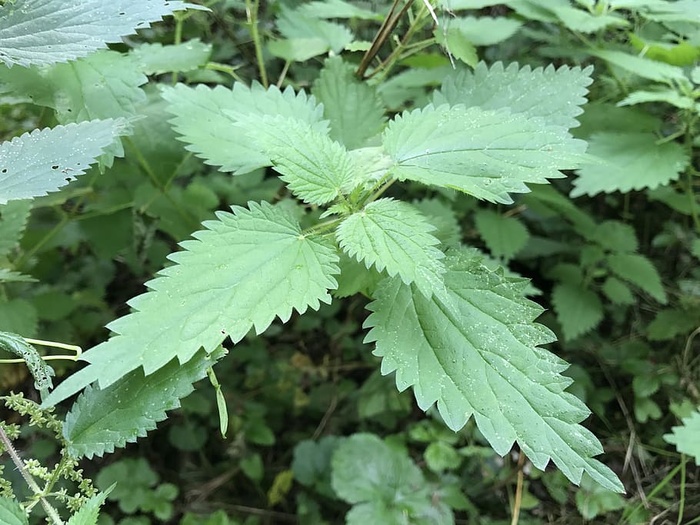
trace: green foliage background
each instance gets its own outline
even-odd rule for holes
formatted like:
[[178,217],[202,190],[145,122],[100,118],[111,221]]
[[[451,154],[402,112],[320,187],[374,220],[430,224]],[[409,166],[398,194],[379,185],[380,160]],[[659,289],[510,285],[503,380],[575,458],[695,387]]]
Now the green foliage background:
[[[327,523],[650,523],[700,524],[700,363],[696,336],[700,329],[700,212],[697,159],[700,100],[700,10],[694,0],[523,0],[307,1],[110,2],[13,0],[0,5],[0,331],[1,358],[20,357],[25,364],[0,363],[1,427],[29,462],[26,466],[71,525]],[[0,466],[0,521],[20,525],[56,518],[22,480],[5,452]],[[56,351],[31,338],[81,345],[87,366],[40,358]],[[71,457],[86,458],[80,465],[97,489],[79,475]],[[72,406],[64,400],[85,388]],[[45,408],[63,401],[52,417]]]

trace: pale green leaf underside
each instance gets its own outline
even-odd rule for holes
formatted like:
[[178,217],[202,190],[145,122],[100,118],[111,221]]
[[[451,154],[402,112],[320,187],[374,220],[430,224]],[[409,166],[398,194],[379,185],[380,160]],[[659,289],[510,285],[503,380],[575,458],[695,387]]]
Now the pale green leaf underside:
[[596,327],[604,317],[603,306],[597,294],[577,283],[565,282],[556,286],[553,291],[552,302],[566,340],[572,340]]
[[0,206],[0,258],[5,257],[18,245],[27,223],[32,205],[31,201],[27,200],[25,201],[14,201]]
[[7,525],[28,525],[29,521],[28,520],[27,514],[19,502],[15,499],[0,497],[0,523]]
[[0,205],[10,200],[32,198],[56,191],[83,173],[107,147],[111,145],[122,131],[122,122],[111,120],[95,120],[26,133],[0,145]]
[[80,396],[67,415],[62,432],[68,443],[68,450],[74,457],[86,457],[101,456],[145,436],[147,432],[155,429],[157,423],[167,418],[166,411],[180,407],[180,400],[192,392],[192,384],[206,376],[207,370],[223,355],[223,351],[210,354],[200,351],[189,361],[182,365],[175,359],[145,379],[143,370],[135,370],[103,390],[90,386]]
[[674,142],[657,143],[656,135],[649,133],[600,132],[593,135],[589,141],[589,154],[602,160],[584,165],[577,172],[578,177],[574,181],[574,188],[571,192],[572,198],[586,195],[593,196],[599,193],[626,192],[648,188],[653,189],[678,178],[689,162],[687,154],[682,146]]
[[432,106],[405,113],[390,123],[384,134],[384,147],[394,162],[393,172],[397,178],[414,180],[428,185],[452,188],[492,202],[512,203],[509,192],[522,193],[530,191],[524,183],[546,183],[549,178],[563,177],[559,170],[572,168],[579,165],[586,146],[584,142],[571,137],[564,127],[546,125],[542,118],[529,118],[523,114],[512,114],[506,110],[486,111],[476,107],[468,108],[462,105],[452,106],[444,105],[436,109]]
[[347,254],[365,263],[367,268],[375,266],[378,271],[386,270],[390,276],[398,275],[405,284],[415,283],[422,292],[429,296],[435,288],[440,286],[445,269],[442,260],[444,255],[437,247],[440,241],[431,234],[435,229],[424,216],[409,204],[391,199],[385,198],[370,203],[361,211],[350,216],[339,225],[335,233],[340,245]]
[[170,72],[187,72],[203,66],[208,60],[212,50],[211,44],[205,44],[198,39],[194,39],[175,45],[163,45],[159,43],[144,43],[129,52],[140,65],[143,72],[149,75]]
[[384,124],[384,109],[380,99],[373,87],[364,82],[359,82],[354,75],[354,68],[350,65],[344,63],[339,56],[327,59],[318,79],[314,84],[313,93],[323,105],[324,115],[330,122],[330,137],[344,144],[350,150],[363,146],[368,139],[378,135]]
[[[478,17],[467,16],[463,17],[450,19],[447,23],[447,30],[457,30],[470,42],[476,46],[491,46],[506,40],[515,34],[522,25],[522,22],[511,18],[482,16]],[[442,29],[438,27],[438,32]]]
[[121,43],[121,37],[132,34],[177,11],[189,8],[206,9],[180,1],[153,0],[149,1],[132,0],[15,0],[0,7],[0,60],[9,66],[16,64],[25,66],[34,65],[49,65],[86,56],[92,52],[105,47],[107,43]]
[[173,87],[163,87],[163,98],[170,104],[167,110],[175,116],[170,122],[182,141],[188,143],[187,149],[214,166],[219,166],[221,171],[243,174],[270,165],[270,159],[247,141],[244,132],[235,125],[243,117],[280,116],[300,120],[320,131],[326,130],[326,124],[322,120],[322,108],[317,105],[313,97],[307,97],[303,91],[296,95],[290,87],[283,92],[273,86],[267,90],[257,84],[249,88],[237,82],[231,90],[221,86],[212,89],[201,84],[194,88],[179,84]]
[[468,107],[477,106],[485,110],[493,110],[507,108],[513,113],[523,113],[530,117],[543,117],[548,124],[558,125],[570,128],[579,126],[575,117],[583,112],[580,106],[586,102],[587,87],[593,82],[590,76],[592,68],[571,68],[564,66],[556,69],[551,65],[545,68],[531,69],[528,65],[520,68],[517,63],[512,63],[505,67],[500,61],[489,67],[481,61],[472,72],[467,70],[460,70],[447,75],[440,90],[435,92],[433,99],[436,107],[446,103],[452,105],[463,104]]
[[483,267],[477,259],[456,255],[448,258],[445,282],[447,289],[443,298],[436,293],[429,300],[412,285],[408,286],[396,278],[386,280],[377,291],[366,326],[372,328],[366,341],[376,341],[375,354],[382,357],[382,374],[396,372],[396,385],[400,391],[412,386],[419,406],[425,410],[435,403],[446,424],[454,430],[461,429],[473,414],[482,433],[499,454],[506,455],[515,441],[537,468],[544,469],[550,458],[573,483],[580,483],[583,471],[610,490],[622,491],[623,487],[613,472],[592,457],[603,451],[594,435],[578,423],[590,414],[581,401],[564,390],[572,381],[560,374],[569,365],[538,346],[553,341],[553,333],[533,321],[543,310],[522,296],[526,282],[509,280]]
[[354,160],[343,146],[331,139],[327,133],[315,129],[307,123],[296,119],[266,116],[262,119],[258,116],[243,118],[240,122],[241,128],[255,144],[256,149],[266,155],[294,194],[305,202],[320,205],[335,200],[338,196],[352,189],[357,170]]
[[98,379],[103,389],[141,365],[148,376],[176,357],[184,364],[201,348],[210,353],[228,337],[238,343],[252,327],[260,334],[278,317],[286,323],[294,310],[303,313],[310,307],[317,309],[321,302],[331,303],[329,291],[337,286],[333,275],[338,273],[338,255],[334,245],[321,237],[306,237],[291,212],[264,202],[259,204],[249,202],[249,209],[234,206],[233,213],[218,212],[216,220],[204,222],[206,229],[193,234],[196,240],[183,241],[184,250],[168,256],[176,264],[161,271],[157,278],[147,283],[150,291],[129,301],[134,312],[107,325],[117,335],[84,353],[83,360],[92,363],[57,387],[46,403],[54,404]]
[[672,428],[672,433],[663,435],[666,442],[674,444],[679,453],[687,454],[694,458],[696,465],[700,466],[700,409],[692,412],[690,416],[682,420],[683,425]]

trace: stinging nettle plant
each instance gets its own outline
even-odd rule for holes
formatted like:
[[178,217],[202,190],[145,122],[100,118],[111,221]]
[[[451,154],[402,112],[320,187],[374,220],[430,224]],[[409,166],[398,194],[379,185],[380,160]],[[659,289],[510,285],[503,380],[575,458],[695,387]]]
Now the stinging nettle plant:
[[[591,68],[536,68],[480,64],[472,71],[456,70],[446,77],[428,105],[389,118],[373,86],[355,78],[355,68],[336,55],[327,60],[311,92],[235,83],[232,88],[178,85],[161,87],[173,127],[190,151],[216,168],[237,177],[272,166],[294,198],[277,203],[253,202],[218,213],[168,258],[173,262],[147,284],[149,291],[128,302],[134,311],[108,325],[114,336],[82,354],[87,366],[66,379],[45,398],[44,406],[52,406],[85,389],[66,418],[64,434],[70,454],[90,457],[112,451],[151,431],[222,355],[221,346],[228,338],[236,345],[252,330],[261,335],[277,318],[286,323],[292,316],[359,292],[369,296],[366,342],[373,343],[383,374],[394,373],[399,391],[412,387],[419,406],[426,410],[435,404],[446,425],[457,432],[473,416],[480,431],[498,453],[504,455],[516,444],[538,469],[552,461],[572,482],[579,484],[584,472],[605,488],[622,493],[622,484],[610,469],[594,458],[604,451],[595,436],[580,424],[590,413],[577,397],[565,391],[572,381],[561,374],[569,365],[541,347],[556,340],[552,331],[534,321],[543,310],[524,295],[528,281],[485,266],[483,255],[435,228],[435,218],[414,204],[386,196],[391,185],[419,183],[429,188],[459,191],[490,203],[511,203],[510,193],[528,192],[527,184],[545,184],[585,160],[586,143],[571,136],[591,81]],[[54,174],[70,168],[69,179],[104,152],[121,155],[113,140],[130,129],[122,122],[105,120],[72,124],[29,134],[0,146],[0,161],[14,170],[0,179],[0,202],[29,198],[58,190],[66,181]],[[51,64],[29,53],[1,48],[7,64]],[[79,46],[60,55],[62,61],[88,55],[86,48]],[[44,161],[24,166],[22,148],[29,148]],[[190,6],[179,2],[150,2],[170,11]],[[79,152],[65,147],[70,141],[86,145]],[[88,135],[68,138],[63,135],[80,130]],[[15,27],[6,20],[0,34]]]

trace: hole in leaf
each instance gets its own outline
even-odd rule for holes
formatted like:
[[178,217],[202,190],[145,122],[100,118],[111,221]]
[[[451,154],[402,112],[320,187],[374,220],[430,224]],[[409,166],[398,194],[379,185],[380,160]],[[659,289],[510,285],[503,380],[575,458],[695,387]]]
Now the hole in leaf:
[[59,166],[58,165],[54,165],[50,168],[54,170],[55,170],[59,168]]

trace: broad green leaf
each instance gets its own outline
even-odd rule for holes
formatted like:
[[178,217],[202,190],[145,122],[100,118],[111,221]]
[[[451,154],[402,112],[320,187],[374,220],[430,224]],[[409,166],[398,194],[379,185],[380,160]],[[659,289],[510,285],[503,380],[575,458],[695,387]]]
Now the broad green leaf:
[[588,476],[584,476],[580,490],[577,491],[575,497],[576,506],[582,517],[586,520],[592,520],[602,514],[625,508],[626,502],[621,495],[606,489],[594,483]]
[[328,51],[328,45],[326,41],[320,38],[296,38],[292,39],[278,39],[269,41],[267,45],[267,50],[274,56],[289,62],[304,62],[314,57],[324,54]]
[[339,264],[340,270],[340,274],[337,278],[338,282],[338,288],[333,291],[333,296],[340,298],[348,297],[359,293],[367,297],[371,296],[377,285],[385,276],[380,273],[373,267],[369,269],[363,264],[341,252]]
[[[447,26],[448,31],[456,30],[475,46],[489,46],[497,44],[509,38],[515,34],[522,25],[522,22],[514,19],[502,17],[487,17],[489,16],[475,17],[469,16],[464,17],[449,19]],[[436,30],[440,31],[440,27]]]
[[670,82],[674,80],[682,82],[686,80],[685,74],[682,68],[620,51],[600,49],[591,49],[590,54],[602,59],[611,64],[638,76],[659,82]]
[[359,82],[354,75],[354,69],[351,65],[344,63],[340,57],[333,57],[326,60],[318,78],[314,85],[313,93],[323,106],[324,117],[330,121],[330,136],[344,145],[349,150],[361,147],[371,138],[379,134],[384,124],[384,108],[374,88],[365,82]]
[[363,210],[352,215],[343,221],[336,230],[336,235],[342,249],[350,256],[364,262],[367,268],[373,266],[379,271],[385,271],[391,276],[398,275],[405,284],[415,283],[420,290],[428,296],[437,288],[441,287],[442,275],[445,270],[442,261],[444,254],[436,247],[441,243],[431,234],[435,229],[418,211],[409,204],[388,198],[383,198],[368,204]]
[[31,200],[17,200],[0,206],[0,258],[5,257],[18,245],[27,223],[32,205]]
[[620,254],[612,254],[606,259],[611,271],[624,280],[631,283],[647,293],[662,304],[666,304],[667,300],[666,293],[657,270],[649,259],[639,254],[622,253]]
[[108,489],[93,496],[87,500],[75,514],[71,517],[67,523],[67,525],[96,525],[98,520],[99,512],[107,497],[114,487],[114,485]]
[[206,8],[180,1],[168,0],[152,0],[145,2],[129,0],[13,0],[0,7],[0,60],[10,67],[16,63],[23,66],[36,65],[48,65],[83,57],[99,49],[106,48],[107,43],[121,43],[122,37],[133,34],[139,29],[143,29],[176,11],[192,8],[206,10]]
[[277,28],[283,36],[288,39],[304,39],[313,38],[323,40],[325,43],[324,53],[330,51],[338,55],[354,38],[353,34],[346,26],[310,16],[300,9],[289,9],[283,6],[277,17]]
[[572,381],[561,374],[569,365],[538,346],[555,340],[551,331],[533,321],[543,310],[522,296],[527,281],[508,279],[483,267],[477,258],[458,255],[448,256],[445,282],[447,290],[443,295],[435,293],[429,300],[412,285],[406,285],[396,278],[388,279],[381,284],[368,308],[372,313],[364,325],[372,329],[366,337],[367,342],[376,341],[375,354],[382,357],[382,374],[396,373],[396,384],[400,391],[412,386],[419,406],[426,411],[435,403],[445,423],[456,432],[473,416],[479,429],[497,453],[505,455],[516,441],[536,468],[543,469],[551,459],[573,483],[580,483],[584,471],[608,489],[620,492],[624,489],[613,472],[592,457],[601,453],[603,449],[593,434],[578,424],[590,414],[580,400],[564,390]]
[[636,252],[638,248],[638,242],[635,230],[631,225],[619,221],[607,220],[597,225],[591,239],[597,243],[603,248],[612,252]]
[[656,91],[647,91],[641,90],[632,92],[617,105],[623,106],[634,105],[651,102],[664,102],[682,109],[691,109],[695,108],[696,104],[695,100],[688,96],[683,95],[675,89],[668,89]]
[[38,325],[38,319],[37,312],[34,306],[27,300],[18,298],[7,301],[0,301],[0,330],[16,333],[26,337],[35,337]]
[[[356,434],[339,443],[332,457],[332,485],[338,497],[352,504],[356,504],[346,518],[346,523],[399,523],[398,518],[402,516],[411,523],[421,524],[425,523],[446,524],[453,523],[452,514],[445,503],[431,498],[430,486],[426,482],[421,471],[403,450],[392,448],[377,436],[372,434]],[[432,515],[433,521],[422,521],[428,515]],[[363,516],[370,521],[360,522],[358,516]],[[384,521],[379,517],[388,517],[390,521]]]
[[679,144],[672,142],[658,144],[655,135],[648,133],[627,133],[601,132],[593,135],[589,142],[589,154],[602,160],[584,165],[576,171],[578,176],[574,181],[574,188],[571,192],[572,197],[587,195],[591,196],[618,191],[625,193],[646,188],[655,188],[677,179],[688,164],[689,160],[685,149]]
[[592,102],[585,107],[585,112],[578,117],[581,126],[572,131],[575,136],[586,139],[595,133],[603,131],[608,132],[633,132],[637,133],[646,132],[655,132],[663,128],[663,123],[660,118],[645,111],[640,108],[624,107],[607,103]]
[[156,428],[157,423],[167,418],[166,411],[180,407],[180,401],[194,390],[192,384],[207,376],[207,369],[215,364],[224,354],[223,350],[208,354],[202,350],[186,363],[182,365],[175,359],[146,378],[142,370],[135,370],[103,390],[90,385],[80,396],[67,415],[64,425],[63,434],[68,443],[68,450],[74,457],[85,457],[102,456],[137,440]]
[[334,496],[330,486],[331,467],[330,463],[333,453],[337,448],[342,438],[334,436],[325,436],[318,441],[306,440],[301,441],[295,446],[291,468],[297,481],[303,485],[309,487],[327,496]]
[[309,124],[299,120],[282,117],[263,116],[242,118],[239,125],[253,142],[256,149],[267,156],[282,179],[296,196],[308,203],[320,205],[330,202],[353,188],[357,168],[352,158],[344,147],[330,138],[327,133],[315,129]]
[[436,108],[432,106],[405,113],[390,123],[383,137],[385,149],[394,162],[393,172],[397,178],[413,180],[429,185],[455,189],[488,201],[508,204],[512,202],[509,192],[523,193],[530,191],[524,183],[546,183],[548,178],[559,178],[563,176],[559,170],[572,168],[579,164],[586,147],[584,142],[572,138],[563,127],[546,125],[542,119],[529,117],[523,114],[513,114],[506,110],[488,111],[476,107],[468,108],[460,104],[452,107],[445,105]]
[[382,13],[378,13],[376,10],[363,9],[343,0],[324,0],[320,1],[316,0],[300,5],[298,9],[302,14],[308,17],[327,19],[344,19],[355,18],[363,20],[367,20],[382,21],[384,17]]
[[3,497],[0,497],[0,522],[4,525],[29,525],[28,517],[25,511],[17,500]]
[[203,43],[197,38],[180,44],[163,46],[159,43],[144,43],[133,49],[129,53],[141,67],[141,71],[148,75],[161,74],[168,72],[186,72],[199,68],[208,62],[212,49],[212,45]]
[[475,67],[478,62],[478,55],[475,47],[465,34],[461,31],[459,27],[455,27],[450,25],[450,26],[443,28],[436,26],[433,32],[436,42],[443,47],[452,60],[453,56],[471,67]]
[[552,303],[566,340],[572,340],[596,327],[603,318],[603,306],[598,295],[594,292],[582,285],[574,282],[565,282],[555,286],[552,295]]
[[631,305],[635,303],[635,299],[629,287],[619,279],[615,277],[608,277],[602,286],[601,290],[610,301],[615,304],[627,305]]
[[675,445],[679,453],[687,454],[693,457],[696,465],[700,466],[700,408],[692,413],[689,417],[683,419],[681,426],[672,427],[672,433],[663,435],[665,441]]
[[626,27],[631,24],[622,16],[615,13],[606,13],[594,14],[582,9],[578,9],[569,5],[552,5],[551,10],[562,23],[569,29],[576,32],[587,33],[595,33],[609,27]]
[[698,311],[688,310],[677,308],[667,308],[659,311],[654,319],[646,327],[649,341],[660,341],[669,340],[682,335],[686,337],[698,326],[697,320],[700,316]]
[[508,260],[514,257],[526,244],[529,238],[529,232],[523,223],[515,217],[508,217],[489,209],[480,209],[475,213],[474,218],[476,227],[493,257],[498,258],[502,258]]
[[436,228],[432,235],[438,239],[443,246],[450,247],[455,247],[461,243],[462,231],[458,220],[454,208],[448,204],[436,198],[432,198],[411,202],[414,207],[427,218],[430,223]]
[[52,392],[46,404],[55,404],[95,381],[104,389],[136,368],[142,367],[148,376],[176,357],[184,364],[201,348],[211,353],[228,337],[237,343],[253,328],[260,334],[277,318],[287,322],[295,309],[301,314],[311,307],[318,310],[320,302],[331,303],[329,291],[337,286],[333,275],[338,273],[336,247],[323,237],[305,235],[291,212],[264,202],[259,204],[249,202],[249,208],[233,207],[233,213],[217,212],[217,219],[202,224],[206,229],[193,234],[194,239],[181,243],[183,250],[168,256],[175,264],[161,271],[157,278],[147,283],[150,291],[129,301],[134,312],[107,325],[115,334],[111,339],[87,351],[81,358],[91,364],[67,379]]
[[109,120],[96,120],[41,130],[36,130],[0,144],[0,204],[4,204],[10,200],[33,198],[56,191],[84,173],[89,167],[117,138],[123,130],[122,121]]
[[528,65],[520,68],[517,63],[512,63],[505,67],[500,61],[489,67],[481,61],[472,72],[467,70],[458,70],[445,76],[440,90],[434,93],[433,100],[436,107],[446,103],[452,105],[463,104],[468,107],[477,106],[485,110],[494,110],[507,108],[514,113],[523,113],[530,117],[543,117],[547,123],[571,128],[579,125],[575,117],[584,111],[579,107],[586,102],[587,87],[591,84],[592,68],[571,68],[564,66],[557,69],[553,67],[531,69]]
[[5,282],[36,282],[36,279],[30,276],[6,269],[7,268],[0,268],[0,283]]
[[173,87],[163,87],[163,97],[169,104],[168,111],[175,116],[170,122],[182,141],[188,143],[187,149],[193,152],[208,164],[220,167],[221,171],[243,174],[270,165],[270,159],[245,141],[245,135],[235,124],[244,116],[261,117],[265,115],[279,116],[297,119],[312,125],[320,132],[327,128],[322,121],[322,110],[313,97],[307,97],[303,91],[296,95],[290,87],[283,92],[273,86],[267,90],[258,84],[248,87],[236,82],[232,90],[219,86],[212,88],[202,85],[192,88],[179,84]]

